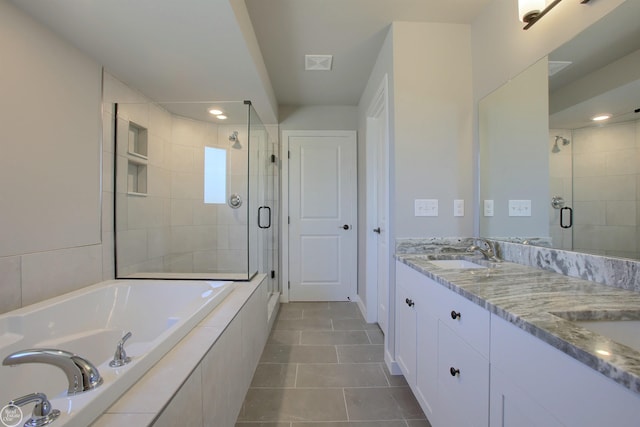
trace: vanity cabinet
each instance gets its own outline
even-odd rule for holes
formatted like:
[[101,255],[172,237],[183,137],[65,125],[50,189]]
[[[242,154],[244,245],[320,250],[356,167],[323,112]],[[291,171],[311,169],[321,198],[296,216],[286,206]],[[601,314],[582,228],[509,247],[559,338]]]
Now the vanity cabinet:
[[489,331],[489,313],[420,273],[399,262],[396,269],[396,358],[401,370],[430,422],[434,427],[457,426],[488,426],[488,417],[489,364],[488,359]]
[[491,427],[563,426],[598,427],[609,425],[628,427],[640,425],[640,400],[637,394],[624,387],[546,343],[497,316],[492,315],[491,324],[491,387],[490,410]]
[[396,294],[396,354],[400,367],[423,410],[433,427],[463,427],[474,426],[507,427],[598,427],[604,426],[629,427],[640,427],[640,397],[634,392],[526,331],[512,324],[401,262],[397,262]]

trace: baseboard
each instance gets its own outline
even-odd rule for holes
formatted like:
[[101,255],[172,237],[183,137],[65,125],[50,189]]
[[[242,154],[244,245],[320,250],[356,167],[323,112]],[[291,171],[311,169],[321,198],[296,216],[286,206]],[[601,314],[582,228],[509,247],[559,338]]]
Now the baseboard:
[[385,363],[389,371],[392,375],[402,375],[402,372],[398,364],[393,358],[387,350],[385,348],[385,352],[384,357]]

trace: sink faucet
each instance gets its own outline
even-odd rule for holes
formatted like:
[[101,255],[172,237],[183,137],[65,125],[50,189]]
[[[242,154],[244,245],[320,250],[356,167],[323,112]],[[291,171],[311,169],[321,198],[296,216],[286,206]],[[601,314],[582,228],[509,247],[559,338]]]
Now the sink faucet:
[[103,381],[96,367],[85,359],[77,355],[63,350],[51,349],[29,349],[19,351],[9,355],[3,360],[2,364],[6,366],[12,366],[29,363],[40,363],[53,365],[63,370],[69,383],[68,394],[71,395],[85,391],[91,390],[99,386]]
[[484,244],[485,248],[476,245],[472,245],[466,250],[469,252],[474,252],[478,251],[483,255],[485,259],[494,262],[501,262],[496,253],[495,245],[490,240],[480,238],[476,238],[475,241],[480,242]]

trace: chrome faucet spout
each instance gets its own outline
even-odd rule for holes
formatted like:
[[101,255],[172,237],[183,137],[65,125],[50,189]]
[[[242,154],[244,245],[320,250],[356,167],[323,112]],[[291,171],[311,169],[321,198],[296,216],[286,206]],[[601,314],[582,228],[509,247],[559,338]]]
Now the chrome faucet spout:
[[485,248],[476,245],[472,245],[466,250],[469,252],[475,252],[477,251],[481,253],[485,259],[494,262],[502,262],[502,260],[497,256],[496,251],[494,244],[490,241],[485,239],[480,238],[476,238],[475,240],[484,244]]
[[91,390],[99,386],[103,381],[96,367],[87,360],[75,354],[63,350],[53,349],[38,349],[32,349],[22,350],[9,355],[3,360],[2,364],[6,366],[12,366],[30,363],[40,363],[52,365],[61,369],[66,375],[68,382],[68,394],[71,395],[85,391]]

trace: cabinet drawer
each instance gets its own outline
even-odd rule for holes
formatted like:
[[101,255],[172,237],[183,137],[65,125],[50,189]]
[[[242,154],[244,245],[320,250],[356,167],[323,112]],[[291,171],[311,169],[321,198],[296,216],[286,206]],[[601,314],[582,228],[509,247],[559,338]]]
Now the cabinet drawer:
[[440,321],[438,328],[438,412],[436,418],[436,425],[443,426],[487,427],[489,420],[489,361],[471,347]]
[[490,313],[485,309],[448,289],[440,286],[437,291],[437,304],[434,308],[439,319],[481,354],[488,359],[489,357],[490,333]]

